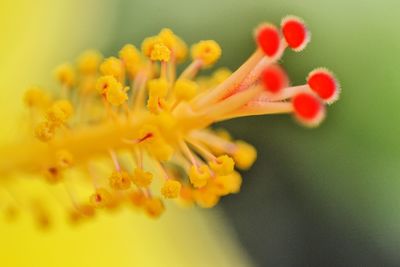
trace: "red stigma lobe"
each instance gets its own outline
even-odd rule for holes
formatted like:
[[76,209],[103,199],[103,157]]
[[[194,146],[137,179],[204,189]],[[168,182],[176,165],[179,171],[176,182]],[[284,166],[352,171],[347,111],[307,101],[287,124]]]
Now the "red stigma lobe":
[[338,89],[337,83],[333,75],[329,72],[325,70],[321,69],[311,72],[307,80],[307,82],[310,88],[316,93],[317,93],[320,98],[326,102],[333,102],[335,97],[336,97]]
[[264,71],[261,76],[261,79],[265,89],[270,92],[273,93],[277,93],[288,85],[288,78],[286,73],[282,68],[277,65],[274,65],[267,67]]
[[290,17],[285,18],[282,22],[282,31],[285,39],[289,47],[296,51],[301,51],[306,45],[308,41],[308,31],[303,21],[299,18],[290,16]]
[[306,123],[310,123],[313,124],[318,122],[314,120],[318,120],[320,116],[323,111],[323,106],[319,100],[315,97],[310,94],[305,93],[301,93],[293,97],[292,102],[295,113],[298,118],[302,121]]
[[281,40],[280,34],[278,30],[275,26],[271,25],[262,25],[257,31],[257,35],[256,37],[258,45],[267,56],[272,57],[276,55],[279,49],[280,44]]

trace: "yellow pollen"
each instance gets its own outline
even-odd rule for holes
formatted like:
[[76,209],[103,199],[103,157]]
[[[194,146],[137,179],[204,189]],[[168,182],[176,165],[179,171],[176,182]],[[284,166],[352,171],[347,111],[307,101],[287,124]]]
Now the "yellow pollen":
[[166,95],[167,97],[168,89],[169,85],[166,79],[162,78],[158,79],[156,79],[150,80],[148,84],[149,96],[147,106],[150,112],[157,114],[162,110],[167,110],[168,108],[168,104],[165,99]]
[[211,177],[211,173],[209,167],[206,165],[201,165],[200,167],[192,166],[189,171],[189,177],[190,181],[195,188],[200,188],[205,186]]
[[48,93],[44,90],[38,87],[33,87],[29,88],[25,93],[24,98],[24,102],[28,108],[35,108],[42,109],[46,108],[50,105],[51,101],[51,99]]
[[160,32],[158,36],[162,41],[171,51],[176,60],[179,62],[183,61],[186,57],[188,52],[188,49],[186,44],[182,39],[175,35],[171,29],[165,28],[160,31]]
[[206,189],[204,190],[196,191],[194,195],[195,200],[198,205],[203,208],[211,208],[215,206],[218,202],[220,198],[220,197],[211,190]]
[[146,197],[143,192],[138,190],[139,191],[132,191],[128,196],[128,200],[132,205],[136,207],[140,207],[144,206],[144,205],[146,201]]
[[142,62],[141,55],[137,48],[133,45],[129,44],[127,44],[120,50],[119,55],[120,58],[125,65],[125,66],[127,73],[132,80],[140,70],[142,66]]
[[234,165],[235,163],[233,159],[227,155],[222,155],[222,156],[217,157],[215,161],[211,161],[209,164],[210,167],[216,174],[221,175],[227,175],[233,172],[234,170]]
[[191,50],[192,58],[194,59],[198,59],[202,61],[205,67],[209,67],[211,66],[220,58],[222,51],[218,43],[213,40],[204,40],[206,41],[201,41],[198,43],[192,46]]
[[179,196],[181,188],[182,187],[180,182],[175,180],[168,179],[164,184],[161,190],[162,195],[166,198],[176,198]]
[[145,210],[148,216],[152,218],[158,218],[164,212],[165,208],[163,202],[158,198],[149,198],[151,199],[147,199],[144,204],[145,206]]
[[77,67],[78,71],[84,75],[92,75],[96,74],[100,64],[102,60],[102,56],[101,53],[95,50],[90,50],[86,51],[80,55],[77,61]]
[[242,179],[239,173],[237,172],[233,172],[229,174],[222,176],[217,176],[214,182],[214,186],[219,195],[223,196],[229,194],[238,193],[240,190]]
[[132,180],[135,185],[139,187],[148,187],[152,182],[153,178],[153,174],[144,170],[139,168],[135,168],[134,172],[132,176]]
[[155,45],[158,44],[162,43],[162,40],[157,36],[151,36],[153,37],[149,37],[143,40],[141,47],[142,52],[146,57],[150,58]]
[[123,77],[124,79],[125,71],[122,62],[118,58],[114,57],[109,57],[102,62],[104,63],[101,63],[100,68],[101,74],[105,76],[110,75],[114,77],[117,81],[122,81]]
[[54,136],[55,132],[55,128],[53,124],[48,122],[49,121],[44,121],[46,122],[42,122],[36,126],[35,131],[35,135],[39,140],[43,142],[47,142],[51,140]]
[[108,190],[104,188],[98,188],[93,195],[91,195],[89,200],[90,200],[91,205],[97,208],[103,208],[109,205],[112,201],[112,196]]
[[129,89],[129,87],[122,88],[122,86],[119,82],[117,85],[118,86],[112,86],[107,90],[106,95],[106,100],[111,104],[115,106],[119,106],[123,104],[128,98],[127,92]]
[[76,76],[75,71],[72,65],[68,63],[66,63],[57,67],[55,71],[55,75],[56,79],[60,82],[61,85],[69,87],[75,86],[74,85],[76,81]]
[[109,179],[110,187],[115,190],[126,190],[130,188],[131,184],[131,178],[127,172],[125,171],[114,171],[111,175]]
[[96,82],[96,88],[97,92],[101,95],[105,95],[110,88],[115,87],[122,87],[118,81],[116,80],[114,76],[108,75],[107,76],[103,76],[99,78]]
[[67,100],[58,100],[47,110],[46,115],[47,118],[49,122],[56,126],[58,126],[66,123],[68,119],[72,116],[73,112],[73,107],[69,101]]
[[171,52],[169,48],[165,45],[162,43],[158,43],[154,45],[150,55],[150,59],[154,61],[161,61],[168,62],[170,59]]
[[251,166],[254,162],[255,161],[257,156],[257,152],[255,148],[249,144],[243,141],[237,141],[236,144],[237,147],[232,155],[238,167],[239,168],[245,170],[251,167]]

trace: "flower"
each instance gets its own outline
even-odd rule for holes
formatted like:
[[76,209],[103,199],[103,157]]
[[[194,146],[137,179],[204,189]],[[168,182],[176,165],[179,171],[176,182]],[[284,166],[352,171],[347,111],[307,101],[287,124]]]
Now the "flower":
[[[321,67],[311,72],[304,85],[290,86],[287,75],[278,63],[287,47],[299,52],[310,40],[308,29],[302,20],[292,15],[283,19],[281,29],[271,24],[263,23],[255,31],[256,49],[246,62],[232,73],[223,69],[204,79],[196,78],[200,70],[212,66],[222,55],[220,46],[213,40],[201,41],[191,47],[192,62],[178,75],[175,68],[187,55],[187,45],[169,29],[162,29],[158,35],[147,38],[142,44],[142,54],[131,44],[124,46],[119,53],[119,58],[110,57],[103,60],[98,52],[88,51],[79,57],[76,66],[66,63],[57,69],[56,74],[61,86],[61,93],[52,100],[39,90],[31,90],[25,97],[25,102],[29,109],[39,111],[32,113],[31,120],[36,138],[27,138],[27,142],[0,152],[4,162],[0,166],[0,175],[5,176],[21,171],[41,175],[44,181],[52,183],[66,183],[74,172],[83,172],[88,179],[67,188],[72,204],[70,212],[73,223],[92,218],[95,212],[103,210],[115,210],[123,204],[131,204],[152,218],[158,218],[166,209],[164,202],[170,199],[178,199],[207,208],[215,206],[222,196],[239,192],[242,180],[240,174],[234,169],[249,169],[256,159],[257,153],[254,147],[241,140],[235,141],[229,136],[210,128],[216,122],[246,116],[286,113],[291,113],[301,123],[307,126],[317,126],[325,116],[325,104],[331,104],[339,98],[339,84],[331,72]],[[46,227],[52,222],[44,203],[36,204],[40,221]],[[83,186],[88,192],[85,202],[74,197],[76,191],[81,191]],[[98,167],[97,161],[106,162],[103,167]],[[161,188],[156,180],[163,180]],[[78,90],[83,87],[92,89]],[[104,166],[108,169],[105,175]]]

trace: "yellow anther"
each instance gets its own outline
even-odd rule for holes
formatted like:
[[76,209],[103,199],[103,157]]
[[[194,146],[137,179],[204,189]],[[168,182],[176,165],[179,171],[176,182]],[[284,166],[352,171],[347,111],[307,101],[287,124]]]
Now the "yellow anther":
[[196,202],[200,207],[205,208],[211,208],[215,206],[219,201],[220,197],[211,190],[203,189],[205,190],[196,190],[194,196]]
[[158,218],[164,212],[165,208],[163,202],[158,198],[150,198],[146,200],[145,205],[145,210],[147,215],[152,218]]
[[127,172],[125,171],[114,171],[111,175],[109,179],[109,183],[111,188],[117,190],[125,190],[130,188],[131,184],[131,178]]
[[146,201],[146,197],[142,191],[132,191],[128,196],[128,200],[136,207],[140,207],[144,205]]
[[123,104],[128,98],[128,96],[126,92],[129,90],[129,87],[127,87],[123,88],[121,84],[119,82],[117,86],[112,86],[109,88],[108,89],[106,93],[106,100],[111,104],[115,106],[119,106]]
[[79,72],[85,75],[91,75],[96,73],[99,67],[100,62],[102,61],[102,57],[101,53],[95,50],[88,50],[84,52],[79,56],[77,61],[77,65]]
[[44,172],[44,176],[47,182],[51,183],[52,184],[59,182],[62,178],[62,174],[60,169],[59,168],[55,166],[51,166],[51,167],[46,168]]
[[164,184],[161,190],[162,195],[166,198],[175,198],[179,196],[180,192],[182,186],[180,182],[176,180],[168,179]]
[[132,177],[131,177],[134,184],[139,187],[146,187],[150,185],[153,179],[153,174],[144,170],[140,168],[135,168],[134,172]]
[[255,148],[249,144],[243,141],[237,141],[236,144],[236,148],[232,156],[234,159],[238,168],[242,169],[246,169],[250,168],[256,159],[257,155],[257,152]]
[[177,39],[178,37],[174,34],[172,30],[168,28],[163,28],[165,29],[162,29],[158,35],[158,36],[163,43],[172,51],[176,49],[175,48],[177,45]]
[[108,190],[104,188],[97,188],[95,192],[91,195],[89,200],[91,205],[94,207],[98,208],[102,208],[108,206],[112,201],[112,196]]
[[114,77],[119,81],[122,81],[124,76],[124,68],[122,62],[118,58],[112,57],[108,57],[110,58],[105,59],[101,65],[100,64],[100,68],[101,74],[105,76],[110,75]]
[[26,91],[24,97],[24,102],[28,107],[33,108],[38,108],[42,109],[48,107],[50,103],[50,98],[49,94],[39,87],[33,86]]
[[162,110],[168,110],[168,105],[164,98],[165,98],[168,92],[168,89],[169,85],[166,79],[160,78],[158,79],[153,79],[148,82],[149,97],[147,105],[148,109],[153,113],[157,114]]
[[219,156],[215,161],[208,162],[210,167],[216,174],[221,175],[227,175],[233,172],[234,168],[234,160],[230,157],[227,155],[221,155],[223,156]]
[[187,79],[180,79],[176,81],[176,82],[173,89],[174,95],[178,101],[188,101],[192,99],[196,94],[198,90],[198,85],[197,83]]
[[76,207],[70,211],[69,212],[69,222],[72,224],[76,224],[80,222],[85,219],[93,218],[95,216],[96,212],[95,208],[92,206],[88,204],[76,204]]
[[97,79],[95,75],[90,75],[83,78],[82,79],[79,84],[79,91],[84,95],[89,94],[95,92]]
[[242,179],[239,173],[237,172],[232,172],[231,174],[223,176],[217,176],[215,180],[213,180],[213,185],[215,189],[218,194],[219,195],[223,196],[228,194],[237,193],[240,191],[241,183],[242,183]]
[[122,60],[124,64],[129,65],[136,64],[140,63],[141,59],[141,57],[140,53],[137,48],[134,45],[130,44],[126,44],[119,52],[119,56],[121,60]]
[[62,169],[67,168],[72,166],[74,162],[74,158],[72,154],[67,150],[59,150],[56,154],[56,164],[58,168]]
[[200,41],[199,43],[193,45],[191,49],[192,58],[195,59],[201,59],[205,67],[208,67],[214,64],[220,57],[222,52],[220,47],[216,41],[212,40],[208,40],[204,41]]
[[130,44],[127,44],[120,50],[119,55],[120,59],[122,60],[125,65],[126,70],[128,74],[131,79],[134,78],[138,71],[140,70],[141,66],[141,61],[142,61],[140,53],[136,47]]
[[51,216],[47,208],[43,202],[38,200],[33,200],[33,202],[31,208],[32,213],[37,226],[40,230],[48,230],[52,225],[52,221]]
[[184,60],[187,55],[188,49],[186,43],[181,39],[173,33],[173,31],[167,28],[163,28],[160,32],[158,36],[162,41],[172,52],[178,62]]
[[108,210],[111,211],[115,211],[120,207],[122,203],[122,199],[117,196],[117,197],[112,195],[110,200],[108,204],[104,207]]
[[190,181],[194,187],[199,188],[204,187],[207,183],[211,177],[211,173],[209,167],[206,165],[202,165],[198,167],[194,166],[192,166],[189,170],[189,177]]
[[35,127],[35,135],[39,140],[43,142],[47,142],[53,139],[55,132],[55,128],[53,124],[47,121],[40,123]]
[[154,61],[161,61],[168,62],[170,59],[171,52],[170,50],[165,44],[161,43],[156,43],[153,47],[153,48],[150,55],[150,59]]
[[76,209],[80,214],[85,216],[88,217],[93,217],[95,214],[95,210],[92,205],[86,204],[78,204],[76,207]]
[[186,58],[188,54],[188,47],[186,43],[182,40],[181,39],[177,39],[177,46],[175,52],[175,56],[178,63],[183,62]]
[[76,76],[75,71],[71,64],[67,63],[66,63],[59,66],[55,69],[55,76],[58,81],[63,85],[69,87],[75,86],[74,85],[76,81]]
[[168,92],[168,89],[169,85],[166,79],[162,78],[158,78],[160,79],[153,79],[148,82],[148,88],[150,97],[151,96],[162,98],[166,96]]
[[225,68],[219,68],[213,73],[212,78],[212,83],[215,85],[219,84],[226,80],[232,73],[229,69]]
[[194,189],[190,186],[182,186],[182,187],[180,191],[180,199],[184,201],[184,203],[190,204],[193,203],[194,199]]
[[108,75],[104,76],[103,76],[98,79],[97,80],[96,85],[96,89],[98,92],[100,94],[105,96],[106,93],[110,88],[115,87],[122,87],[122,85],[116,80],[114,76]]
[[130,89],[127,87],[123,87],[121,83],[117,81],[115,77],[110,75],[106,75],[108,76],[103,76],[98,79],[96,83],[96,89],[100,94],[104,96],[107,101],[111,104],[115,106],[119,106],[123,104],[128,98],[127,91]]
[[47,110],[46,115],[47,118],[49,122],[50,122],[56,126],[58,126],[66,123],[68,119],[72,116],[73,112],[73,107],[69,101],[67,100],[59,100],[55,102],[54,102],[52,106]]
[[141,48],[142,52],[146,57],[150,58],[154,47],[157,44],[162,43],[162,40],[157,36],[153,36],[151,37],[145,38],[142,43]]

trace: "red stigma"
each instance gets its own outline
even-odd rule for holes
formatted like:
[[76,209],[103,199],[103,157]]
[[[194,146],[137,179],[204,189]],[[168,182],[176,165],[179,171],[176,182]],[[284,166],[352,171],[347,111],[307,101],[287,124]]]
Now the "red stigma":
[[282,20],[281,26],[284,37],[289,47],[296,51],[300,51],[304,49],[307,44],[309,40],[309,34],[304,22],[299,18],[292,16],[288,16]]
[[288,86],[288,78],[286,72],[278,65],[273,65],[268,67],[262,72],[261,79],[265,89],[270,92],[273,93],[277,93],[282,89]]
[[316,125],[323,119],[324,112],[324,108],[320,101],[317,98],[310,94],[304,93],[300,93],[292,98],[292,103],[295,113],[296,117],[302,122],[311,126]]
[[310,73],[307,82],[310,88],[316,93],[317,93],[320,98],[326,102],[331,103],[335,101],[337,97],[338,93],[338,87],[337,82],[333,75],[333,74],[326,70],[322,69],[317,69]]
[[259,46],[267,56],[272,57],[276,55],[279,49],[280,44],[281,40],[280,34],[278,30],[275,26],[269,24],[265,24],[260,26],[257,30],[256,35],[257,42]]

